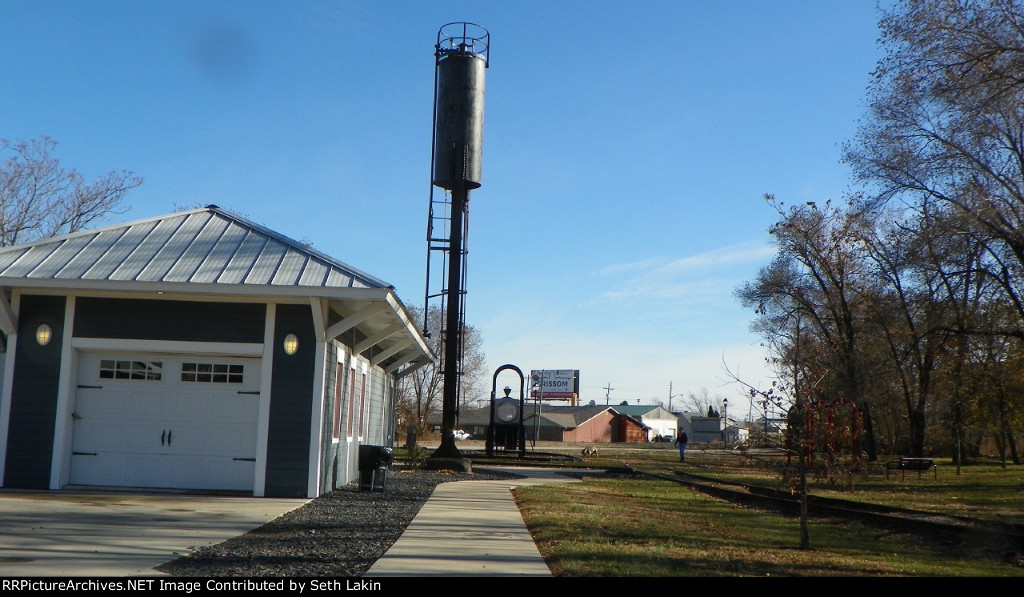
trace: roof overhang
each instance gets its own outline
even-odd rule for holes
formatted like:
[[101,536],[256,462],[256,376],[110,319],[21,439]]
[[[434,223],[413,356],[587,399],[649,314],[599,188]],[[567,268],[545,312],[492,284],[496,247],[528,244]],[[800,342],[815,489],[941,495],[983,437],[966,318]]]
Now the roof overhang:
[[[314,310],[320,309],[314,320],[319,322],[318,337],[330,340],[348,333],[359,340],[352,343],[353,352],[368,359],[373,364],[401,377],[425,365],[435,362],[436,357],[392,288],[254,285],[183,282],[152,282],[39,278],[22,278],[0,277],[0,289],[57,294],[143,298],[163,300],[233,300],[247,302],[309,303]],[[17,318],[7,298],[7,292],[0,292],[0,330],[9,335],[17,330]]]

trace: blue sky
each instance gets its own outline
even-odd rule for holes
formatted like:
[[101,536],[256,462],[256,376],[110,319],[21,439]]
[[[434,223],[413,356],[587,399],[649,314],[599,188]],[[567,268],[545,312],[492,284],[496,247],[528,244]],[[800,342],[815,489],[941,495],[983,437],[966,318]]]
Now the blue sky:
[[734,299],[734,289],[753,278],[774,254],[767,229],[777,218],[762,197],[771,192],[786,203],[838,199],[849,189],[849,171],[840,162],[840,145],[853,137],[877,58],[877,13],[874,1],[775,0],[521,1],[108,1],[0,0],[0,138],[51,137],[59,142],[56,157],[89,177],[126,168],[146,181],[128,195],[129,212],[106,223],[152,217],[188,207],[217,204],[390,282],[407,306],[424,305],[434,68],[433,47],[442,24],[465,21],[485,27],[491,34],[490,67],[487,71],[482,186],[470,194],[466,321],[482,332],[489,368],[580,369],[582,400],[668,403],[670,384],[676,409],[690,392],[737,399],[746,394],[725,369],[756,386],[770,381],[759,339],[748,331],[752,315]]

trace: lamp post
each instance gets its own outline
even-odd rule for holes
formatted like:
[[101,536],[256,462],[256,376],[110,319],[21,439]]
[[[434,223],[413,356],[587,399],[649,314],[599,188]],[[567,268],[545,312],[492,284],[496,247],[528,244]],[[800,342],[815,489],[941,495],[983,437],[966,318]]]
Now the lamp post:
[[770,443],[768,437],[769,439],[769,419],[768,421],[770,400],[766,398],[763,403],[765,415],[764,416],[764,434],[766,446]]
[[727,444],[728,442],[728,436],[727,432],[728,424],[727,408],[728,404],[728,399],[724,397],[723,402],[723,419],[722,438],[724,443]]
[[535,449],[538,441],[539,441],[539,431],[544,390],[544,379],[545,373],[543,370],[539,380],[535,385],[534,420],[533,439],[531,445],[531,447]]

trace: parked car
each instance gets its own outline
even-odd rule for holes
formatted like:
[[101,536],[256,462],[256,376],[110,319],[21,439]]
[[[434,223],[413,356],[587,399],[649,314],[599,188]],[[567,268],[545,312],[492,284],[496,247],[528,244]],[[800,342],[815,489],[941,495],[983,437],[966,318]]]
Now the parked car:
[[660,435],[655,437],[652,441],[655,442],[665,442],[670,443],[674,442],[674,437],[670,435]]
[[473,436],[461,429],[457,429],[453,431],[454,439],[457,440],[464,440],[469,439]]

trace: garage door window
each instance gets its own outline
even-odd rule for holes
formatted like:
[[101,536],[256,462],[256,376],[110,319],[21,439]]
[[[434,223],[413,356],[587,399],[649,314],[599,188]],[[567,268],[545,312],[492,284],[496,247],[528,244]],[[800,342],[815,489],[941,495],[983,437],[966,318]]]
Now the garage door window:
[[182,363],[181,381],[186,382],[239,384],[243,382],[243,365],[239,364],[195,363]]
[[150,361],[112,360],[100,360],[99,379],[160,381],[162,373],[162,363]]

